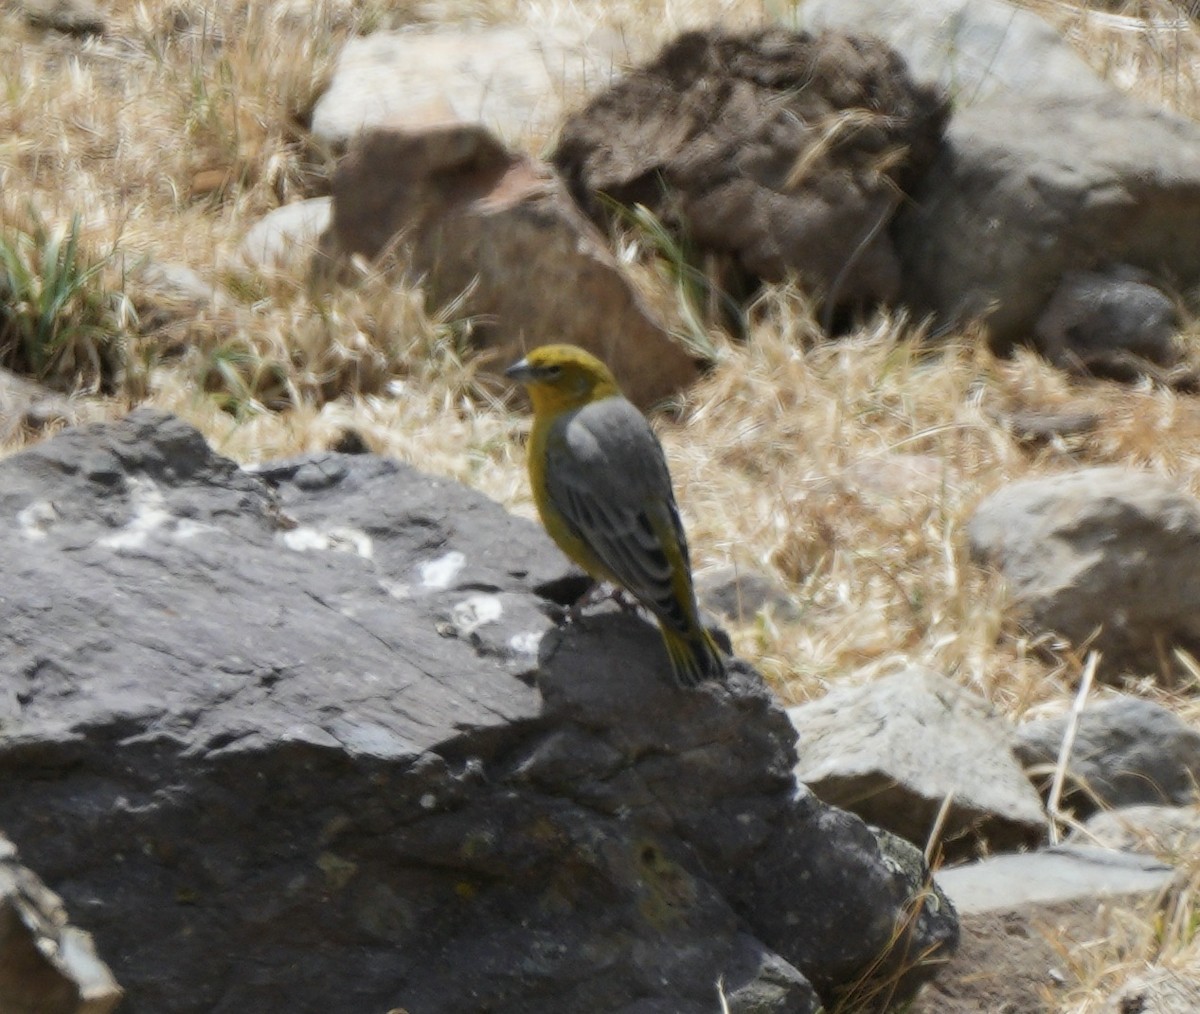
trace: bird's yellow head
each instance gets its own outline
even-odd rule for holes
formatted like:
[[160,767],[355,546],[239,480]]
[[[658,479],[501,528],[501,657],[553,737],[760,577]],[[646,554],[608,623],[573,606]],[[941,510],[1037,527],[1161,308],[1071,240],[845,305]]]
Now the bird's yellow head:
[[599,399],[620,394],[620,390],[609,368],[599,359],[583,349],[570,344],[555,344],[538,347],[505,371],[506,375],[522,383],[528,392],[536,414],[555,413],[572,410]]

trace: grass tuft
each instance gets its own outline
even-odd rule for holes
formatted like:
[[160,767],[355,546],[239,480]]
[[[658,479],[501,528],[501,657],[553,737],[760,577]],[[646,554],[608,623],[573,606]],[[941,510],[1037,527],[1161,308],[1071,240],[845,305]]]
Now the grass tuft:
[[80,246],[80,215],[74,214],[66,227],[51,227],[31,204],[23,216],[6,215],[0,221],[0,366],[66,389],[110,390],[123,365],[127,334],[137,323],[132,304],[123,292],[106,287],[104,273],[110,258],[93,256]]

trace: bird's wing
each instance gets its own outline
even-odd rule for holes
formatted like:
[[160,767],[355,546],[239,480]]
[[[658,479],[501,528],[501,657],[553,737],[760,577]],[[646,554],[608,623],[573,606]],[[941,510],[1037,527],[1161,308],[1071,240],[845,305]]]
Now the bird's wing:
[[689,614],[692,595],[688,550],[662,448],[644,416],[624,398],[610,398],[592,403],[564,418],[548,439],[547,495],[564,520],[619,583],[676,630],[685,631],[691,626]]

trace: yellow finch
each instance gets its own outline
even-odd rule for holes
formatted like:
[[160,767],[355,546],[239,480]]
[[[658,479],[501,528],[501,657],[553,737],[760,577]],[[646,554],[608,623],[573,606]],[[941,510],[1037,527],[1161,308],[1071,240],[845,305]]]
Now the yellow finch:
[[563,344],[538,347],[505,372],[527,388],[535,414],[528,450],[528,463],[533,495],[544,526],[559,547],[594,578],[622,586],[657,618],[677,681],[684,686],[726,677],[721,653],[699,618],[687,546],[662,448],[644,415],[624,397],[607,365],[579,347]]

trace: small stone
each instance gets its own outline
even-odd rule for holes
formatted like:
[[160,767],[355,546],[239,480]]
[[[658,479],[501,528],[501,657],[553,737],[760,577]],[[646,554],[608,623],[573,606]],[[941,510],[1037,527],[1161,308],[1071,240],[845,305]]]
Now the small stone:
[[1045,444],[1091,433],[1100,425],[1101,416],[1098,411],[1083,407],[1073,408],[1068,406],[1060,409],[1019,409],[1007,414],[997,413],[996,420],[1010,431],[1017,440],[1032,445]]
[[299,264],[311,259],[318,249],[319,239],[328,227],[332,215],[331,199],[327,197],[314,197],[276,208],[253,225],[244,238],[240,247],[241,254],[249,265],[262,269],[278,269]]
[[1142,280],[1142,273],[1128,269],[1103,272],[1068,271],[1036,323],[1035,334],[1046,357],[1056,364],[1085,371],[1094,363],[1113,353],[1128,353],[1162,366],[1173,366],[1180,358],[1172,340],[1177,328],[1175,305],[1163,292]]
[[795,602],[782,585],[757,571],[730,566],[700,575],[697,582],[698,597],[705,608],[738,623],[750,623],[761,613],[767,612],[772,619],[794,621],[800,616]]
[[1193,806],[1178,807],[1154,805],[1138,805],[1098,811],[1086,821],[1083,828],[1073,832],[1070,841],[1154,856],[1167,861],[1200,854],[1200,808]]

